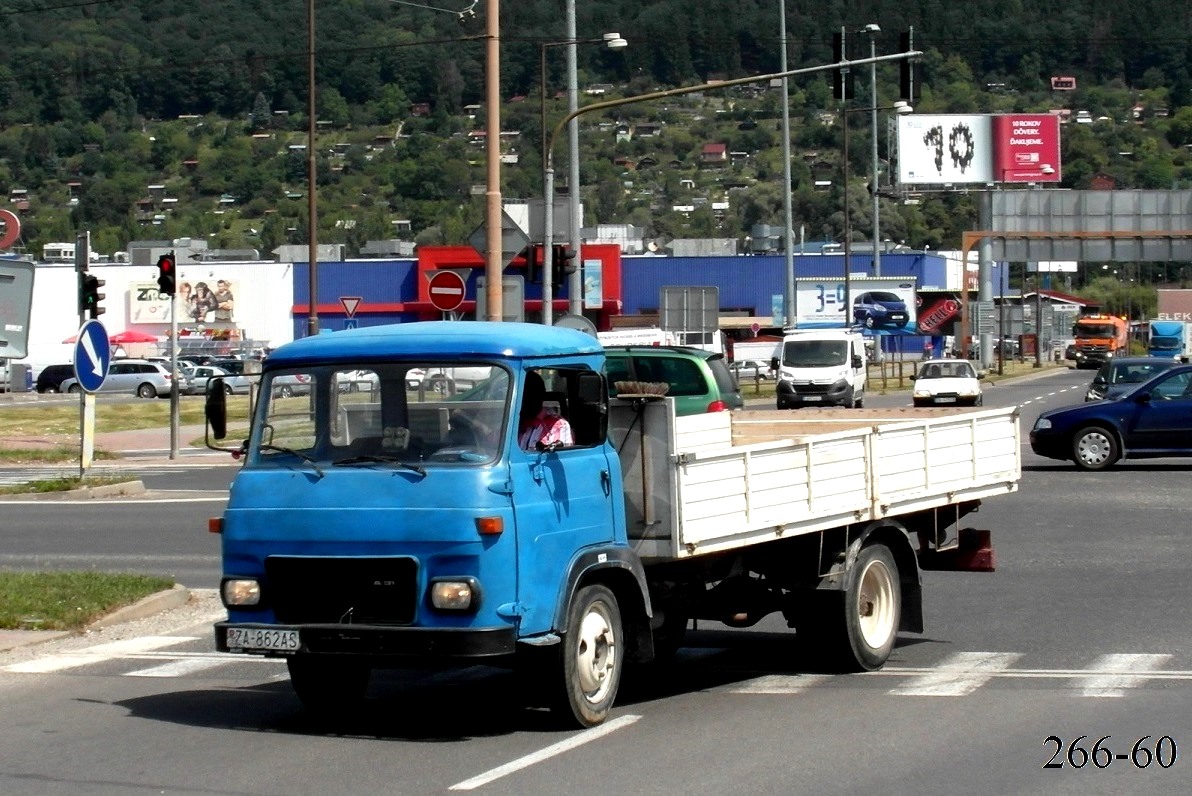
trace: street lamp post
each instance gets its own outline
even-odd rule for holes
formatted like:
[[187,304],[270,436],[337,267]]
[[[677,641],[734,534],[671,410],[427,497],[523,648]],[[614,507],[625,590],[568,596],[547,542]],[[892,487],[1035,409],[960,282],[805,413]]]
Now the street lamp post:
[[[880,210],[878,190],[878,103],[876,73],[876,62],[871,62],[870,66],[871,148],[871,172],[873,267],[875,277],[881,277],[880,248]],[[876,58],[876,38],[882,29],[875,22],[865,26],[862,32],[866,33],[870,40],[870,59]]]
[[[627,46],[627,41],[614,31],[600,37],[580,40],[572,39],[561,41],[540,43],[540,122],[541,126],[544,197],[543,221],[542,296],[542,324],[553,325],[553,278],[554,172],[549,150],[550,144],[546,118],[547,82],[546,53],[549,47],[603,42],[608,49],[621,49]],[[570,194],[575,195],[579,188],[578,181],[573,175],[574,184],[569,186]],[[577,222],[573,216],[571,223],[573,228]],[[573,155],[575,162],[579,159]],[[574,117],[570,122],[575,123]]]

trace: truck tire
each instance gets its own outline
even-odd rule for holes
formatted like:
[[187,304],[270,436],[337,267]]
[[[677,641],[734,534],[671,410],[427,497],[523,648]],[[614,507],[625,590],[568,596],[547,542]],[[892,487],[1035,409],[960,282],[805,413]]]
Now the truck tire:
[[623,635],[620,613],[615,595],[604,585],[592,585],[580,589],[574,596],[569,610],[568,630],[561,645],[561,685],[550,705],[552,712],[561,721],[572,719],[584,727],[596,726],[605,720],[613,705],[619,686],[624,665]]
[[1120,456],[1117,442],[1112,433],[1101,427],[1089,426],[1080,429],[1073,436],[1072,449],[1073,459],[1077,468],[1088,471],[1096,471],[1108,469]]
[[897,566],[889,549],[879,543],[862,548],[848,574],[845,591],[841,592],[818,592],[812,595],[802,622],[795,622],[799,633],[805,636],[805,650],[833,670],[850,672],[875,670],[883,666],[892,651],[900,622],[901,596]]
[[897,564],[888,548],[880,544],[874,544],[862,549],[851,570],[844,596],[844,629],[855,670],[873,670],[883,666],[893,649],[900,621],[901,597]]
[[286,659],[292,686],[304,708],[322,718],[350,715],[363,700],[371,677],[371,669],[359,661],[329,656],[298,654]]

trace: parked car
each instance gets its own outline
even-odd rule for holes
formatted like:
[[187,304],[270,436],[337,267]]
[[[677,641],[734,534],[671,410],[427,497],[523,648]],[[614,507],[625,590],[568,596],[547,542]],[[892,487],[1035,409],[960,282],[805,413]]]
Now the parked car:
[[915,376],[912,397],[914,406],[962,405],[973,406],[982,405],[983,401],[980,381],[985,375],[983,371],[977,371],[968,360],[958,359],[937,359],[924,362]]
[[62,392],[61,385],[64,380],[75,377],[73,364],[57,364],[44,367],[38,374],[35,387],[37,393],[55,393]]
[[887,291],[871,291],[861,293],[853,300],[853,320],[869,329],[880,327],[901,327],[909,321],[909,314],[905,301],[895,293]]
[[1036,454],[1049,458],[1073,461],[1077,468],[1085,470],[1104,470],[1120,459],[1132,459],[1192,456],[1192,366],[1180,365],[1159,372],[1146,382],[1131,385],[1122,394],[1069,407],[1046,411],[1040,415],[1030,433],[1031,448]]
[[489,377],[491,369],[487,367],[437,367],[429,370],[417,368],[409,370],[406,375],[407,388],[413,390],[424,389],[446,395],[452,395],[461,390],[467,389]]
[[770,364],[771,363],[753,360],[746,360],[732,363],[730,367],[739,382],[751,382],[756,379],[767,380],[772,380],[776,376]]
[[[110,365],[108,375],[102,383],[98,392],[105,393],[131,393],[143,398],[168,397],[171,391],[172,379],[170,371],[161,364],[138,359],[123,359],[114,361]],[[82,392],[82,387],[73,376],[62,381],[59,388],[61,392],[77,393]]]
[[614,398],[624,390],[618,389],[617,383],[664,383],[668,385],[665,395],[674,398],[678,415],[689,415],[742,408],[744,403],[738,383],[734,379],[723,354],[692,347],[676,346],[607,346],[606,351],[606,372],[610,394]]
[[270,381],[272,393],[276,396],[287,397],[302,395],[309,395],[311,391],[311,378],[309,374],[303,373],[296,374],[279,374]]
[[1180,364],[1178,360],[1154,357],[1125,357],[1106,360],[1097,371],[1085,395],[1085,401],[1101,400],[1107,397],[1115,397],[1129,390],[1132,386],[1143,382],[1160,372]]
[[[223,389],[226,394],[246,394],[250,392],[251,386],[251,381],[248,377],[231,373],[222,368],[211,365],[180,368],[181,373],[188,379],[187,394],[206,394],[214,378],[223,378]],[[185,388],[180,383],[180,392]]]

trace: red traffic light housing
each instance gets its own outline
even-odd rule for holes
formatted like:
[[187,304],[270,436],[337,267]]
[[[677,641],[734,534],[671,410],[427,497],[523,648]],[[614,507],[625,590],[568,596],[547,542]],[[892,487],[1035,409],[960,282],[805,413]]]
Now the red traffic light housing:
[[171,297],[175,296],[176,292],[176,261],[173,253],[161,255],[157,262],[158,275],[157,280],[159,293]]

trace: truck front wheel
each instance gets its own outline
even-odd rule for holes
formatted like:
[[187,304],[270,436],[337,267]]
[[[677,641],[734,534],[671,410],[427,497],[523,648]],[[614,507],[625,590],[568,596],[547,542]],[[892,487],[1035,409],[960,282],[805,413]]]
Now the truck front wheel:
[[563,698],[554,700],[551,711],[563,717],[569,713],[581,726],[590,727],[602,723],[610,712],[618,690],[624,664],[622,626],[618,603],[612,591],[601,585],[583,587],[575,594],[569,610],[568,630],[562,643]]
[[363,699],[371,677],[371,669],[358,661],[328,656],[298,654],[286,659],[293,689],[305,708],[309,711],[322,717],[350,714]]

